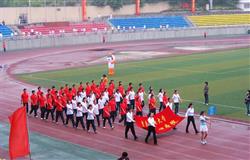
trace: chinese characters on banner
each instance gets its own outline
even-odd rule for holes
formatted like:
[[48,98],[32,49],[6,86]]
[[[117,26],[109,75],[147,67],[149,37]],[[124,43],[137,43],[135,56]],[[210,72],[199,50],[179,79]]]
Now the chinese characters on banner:
[[[173,111],[168,107],[161,112],[156,114],[154,117],[156,124],[156,133],[158,134],[165,133],[173,128],[185,118],[180,116],[179,116],[173,113]],[[147,130],[148,126],[148,117],[145,117],[135,116],[135,120],[138,127],[142,128]]]

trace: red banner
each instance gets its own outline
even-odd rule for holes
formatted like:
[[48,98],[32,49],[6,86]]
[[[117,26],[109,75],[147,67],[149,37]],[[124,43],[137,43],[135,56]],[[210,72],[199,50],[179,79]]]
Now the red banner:
[[[156,133],[158,134],[165,133],[170,130],[172,129],[184,119],[184,117],[179,116],[174,113],[173,112],[168,106],[166,109],[165,109],[161,112],[157,113],[154,117],[156,125]],[[147,130],[148,126],[148,117],[145,117],[135,116],[135,120],[138,127],[142,128]]]
[[9,139],[9,151],[10,159],[14,159],[18,157],[23,157],[29,154],[30,152],[29,145],[29,141],[27,123],[26,108],[24,107],[22,107],[18,109],[9,117],[10,125],[11,125]]

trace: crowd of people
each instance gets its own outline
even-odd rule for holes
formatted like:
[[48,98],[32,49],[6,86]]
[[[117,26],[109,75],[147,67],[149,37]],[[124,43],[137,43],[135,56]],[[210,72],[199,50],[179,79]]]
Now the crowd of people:
[[[146,144],[152,131],[154,138],[154,144],[158,144],[156,139],[154,115],[156,114],[157,106],[159,106],[159,113],[168,106],[174,110],[175,114],[178,114],[179,110],[179,106],[182,100],[177,90],[175,90],[171,98],[169,98],[166,92],[161,88],[156,95],[152,87],[148,87],[150,92],[146,93],[143,85],[144,84],[140,83],[137,91],[135,91],[132,83],[129,83],[126,90],[121,81],[120,80],[116,88],[114,80],[109,80],[105,74],[98,85],[93,79],[90,84],[88,81],[84,85],[81,81],[77,87],[74,83],[71,87],[67,83],[58,90],[53,85],[45,94],[39,86],[36,91],[32,90],[31,96],[26,89],[23,89],[23,93],[21,95],[21,102],[23,106],[26,106],[26,110],[29,116],[30,115],[34,114],[34,117],[38,117],[37,109],[40,109],[40,118],[43,120],[48,120],[50,116],[52,121],[58,124],[59,118],[60,118],[63,124],[67,126],[71,122],[73,128],[78,128],[80,123],[82,129],[90,132],[90,126],[96,134],[97,132],[96,125],[101,128],[101,118],[102,120],[102,127],[106,129],[106,121],[112,130],[114,127],[114,122],[119,118],[118,122],[123,124],[125,127],[125,138],[128,138],[128,132],[130,129],[136,141],[137,138],[134,127],[134,113],[138,116],[148,115],[148,134],[145,140]],[[197,135],[198,131],[195,126],[194,117],[194,110],[191,103],[188,107],[186,115],[188,118],[188,122],[186,130],[188,134],[188,127],[190,122],[192,122]],[[143,109],[145,106],[145,101],[144,97],[147,97],[148,109]],[[202,121],[205,126],[206,124],[207,117],[203,116]],[[205,143],[205,137],[202,138],[202,143]],[[158,98],[159,105],[156,103]]]

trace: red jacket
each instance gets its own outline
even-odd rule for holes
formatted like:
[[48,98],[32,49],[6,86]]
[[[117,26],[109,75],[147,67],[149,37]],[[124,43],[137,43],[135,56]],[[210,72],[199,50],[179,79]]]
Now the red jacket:
[[118,87],[119,92],[123,95],[125,94],[124,87],[122,85]]
[[23,92],[21,96],[22,102],[24,103],[28,103],[29,99],[29,95],[26,91],[25,93]]
[[82,92],[83,88],[83,85],[80,85],[78,88],[78,92]]
[[109,106],[107,104],[105,107],[104,105],[103,112],[103,117],[105,118],[109,118],[110,117]]
[[89,85],[87,85],[86,88],[86,94],[87,96],[90,95],[91,90],[91,86]]
[[52,98],[47,98],[47,109],[49,110],[53,109],[53,105],[52,102],[53,102]]
[[165,107],[168,102],[168,98],[165,94],[165,96],[163,96],[163,105],[164,103]]
[[136,111],[138,112],[142,112],[142,105],[140,99],[136,99],[135,101]]
[[116,111],[116,103],[114,99],[110,100],[108,104],[110,108],[111,111]]
[[38,98],[36,94],[32,94],[30,98],[31,100],[31,105],[37,105],[38,103]]
[[125,115],[127,112],[127,105],[126,101],[123,101],[120,105],[120,115]]
[[59,111],[63,111],[63,107],[64,108],[60,99],[56,99],[55,102],[56,110]]
[[41,95],[39,97],[39,103],[40,107],[45,107],[46,103],[46,97]]
[[149,109],[153,109],[156,108],[156,99],[154,98],[150,98],[149,103]]

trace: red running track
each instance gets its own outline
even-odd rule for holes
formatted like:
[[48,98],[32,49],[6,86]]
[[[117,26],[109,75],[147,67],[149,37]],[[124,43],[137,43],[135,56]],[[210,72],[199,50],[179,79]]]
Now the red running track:
[[[65,127],[61,124],[57,125],[50,122],[45,122],[29,116],[29,125],[31,131],[53,137],[90,148],[110,153],[119,156],[121,152],[125,150],[129,153],[131,159],[154,159],[158,160],[165,159],[216,159],[221,160],[250,159],[250,128],[249,124],[240,123],[232,123],[219,120],[214,120],[211,129],[209,130],[208,145],[201,145],[199,140],[200,136],[192,133],[192,127],[189,134],[185,134],[185,126],[186,122],[184,121],[179,125],[177,130],[166,133],[168,134],[158,135],[158,145],[154,146],[150,140],[150,144],[145,144],[144,139],[146,135],[146,131],[136,128],[136,132],[139,139],[138,141],[133,141],[131,135],[128,140],[124,138],[124,126],[116,124],[114,130],[98,128],[98,134],[90,134],[80,130],[75,130],[70,127]],[[119,43],[115,43],[102,45],[87,45],[70,47],[66,47],[50,49],[38,49],[23,51],[10,52],[0,57],[0,64],[4,64],[8,66],[7,70],[0,72],[0,107],[0,121],[7,122],[7,116],[11,114],[20,104],[19,97],[23,87],[30,89],[35,88],[34,86],[15,80],[12,74],[30,72],[34,71],[56,69],[75,66],[84,66],[88,63],[79,63],[97,59],[105,56],[107,51],[88,51],[89,49],[106,47],[115,51],[130,50],[144,50],[163,51],[170,52],[174,55],[179,54],[190,54],[194,52],[175,49],[174,46],[181,46],[185,45],[200,46],[201,44],[212,45],[219,42],[225,45],[230,45],[234,44],[234,47],[249,47],[248,41],[249,37],[246,36],[242,37],[212,38],[204,40],[199,39],[169,40],[159,40],[152,42],[148,41]],[[43,59],[41,63],[37,64],[33,59]],[[73,54],[72,59],[65,60],[66,57]],[[53,58],[61,62],[59,63],[53,62]],[[81,142],[75,137],[79,137],[83,140]],[[0,149],[0,153],[7,153]],[[69,61],[74,61],[69,66]],[[84,58],[74,58],[75,56]]]

